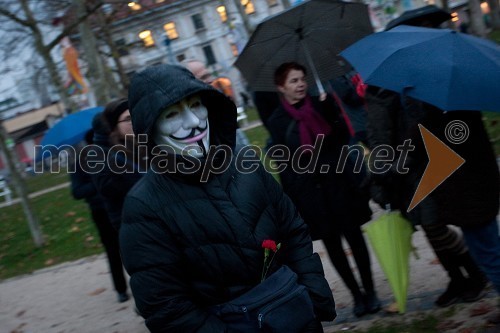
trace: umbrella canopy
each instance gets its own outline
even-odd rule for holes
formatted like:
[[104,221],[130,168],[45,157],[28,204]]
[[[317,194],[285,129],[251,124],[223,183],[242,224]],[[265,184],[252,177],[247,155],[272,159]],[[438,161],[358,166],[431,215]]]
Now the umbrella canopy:
[[308,82],[311,87],[315,82],[321,92],[320,81],[328,80],[345,73],[351,68],[338,57],[340,51],[365,36],[373,32],[368,12],[368,6],[360,3],[349,3],[340,1],[324,0],[310,0],[269,18],[259,24],[235,63],[253,91],[277,91],[274,82],[274,72],[278,66],[285,62],[295,61],[305,66],[308,70]]
[[41,142],[42,150],[38,157],[42,157],[43,153],[48,150],[56,150],[63,145],[74,145],[82,141],[85,135],[92,127],[92,120],[95,115],[103,110],[103,107],[94,107],[92,108],[84,109],[71,114],[63,118],[55,125],[47,131]]
[[469,110],[500,111],[500,100],[498,96],[498,84],[500,80],[500,47],[492,42],[448,29],[435,29],[405,26],[399,26],[388,31],[377,33],[363,39],[343,51],[341,55],[349,61],[360,74],[366,84],[377,86],[418,99],[438,107],[443,110]]
[[426,23],[431,25],[433,27],[438,27],[442,23],[452,18],[450,13],[434,5],[428,5],[417,9],[406,11],[400,16],[395,19],[390,21],[387,25],[385,30],[389,30],[399,25],[421,26]]
[[362,227],[365,232],[383,271],[387,278],[393,292],[400,313],[404,313],[406,309],[407,295],[409,283],[409,255],[413,248],[411,242],[413,230],[410,222],[403,218],[399,212],[390,212],[384,214],[374,221]]

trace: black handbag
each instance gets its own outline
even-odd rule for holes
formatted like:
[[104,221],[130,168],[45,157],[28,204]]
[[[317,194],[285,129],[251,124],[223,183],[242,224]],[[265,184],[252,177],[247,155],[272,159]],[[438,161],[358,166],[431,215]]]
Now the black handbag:
[[297,276],[288,266],[283,266],[261,283],[237,298],[228,302],[212,307],[211,312],[224,322],[230,331],[246,333],[257,332],[290,333],[300,333],[315,318],[312,302],[306,288],[297,282]]

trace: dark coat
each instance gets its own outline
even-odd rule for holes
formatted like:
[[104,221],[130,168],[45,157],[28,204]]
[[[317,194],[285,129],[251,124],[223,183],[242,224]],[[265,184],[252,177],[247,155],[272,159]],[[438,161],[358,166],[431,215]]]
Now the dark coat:
[[[248,173],[237,171],[234,158],[227,171],[211,175],[205,183],[197,180],[198,175],[191,175],[149,172],[127,195],[124,208],[124,217],[120,233],[120,243],[124,264],[131,277],[130,283],[137,307],[146,320],[146,324],[152,332],[227,332],[224,323],[208,312],[209,307],[234,299],[259,283],[263,264],[262,240],[271,239],[283,244],[276,257],[272,272],[284,263],[298,274],[300,283],[308,287],[317,315],[320,320],[334,320],[335,308],[331,291],[325,279],[319,255],[312,253],[312,245],[308,230],[291,202],[273,178],[259,163],[256,171]],[[236,125],[236,107],[222,94],[197,80],[183,68],[172,66],[157,66],[136,75],[131,84],[129,95],[134,132],[151,134],[151,128],[159,114],[167,107],[194,93],[199,93],[208,110],[211,144],[234,146]]]
[[95,185],[92,181],[91,175],[83,170],[79,163],[76,163],[75,168],[75,172],[70,174],[71,184],[71,192],[74,198],[79,200],[81,199],[85,199],[91,209],[92,210],[96,210],[105,209],[104,202],[97,190]]
[[[310,226],[313,239],[325,238],[333,232],[339,232],[346,228],[357,227],[370,219],[371,211],[368,205],[369,195],[367,190],[363,188],[364,168],[361,173],[355,174],[352,159],[347,159],[347,163],[343,172],[336,172],[342,148],[349,145],[350,137],[348,129],[333,98],[329,97],[324,102],[320,102],[317,98],[313,98],[314,109],[319,111],[332,128],[331,134],[326,136],[320,151],[317,166],[313,173],[306,173],[302,174],[295,172],[289,162],[280,176],[284,191],[289,195],[307,224]],[[299,148],[300,141],[298,124],[280,104],[268,121],[268,128],[273,140],[273,144],[281,144],[287,146],[293,155]],[[329,170],[326,174],[320,172],[322,165],[330,165]],[[301,165],[308,164],[304,158]]]
[[[97,153],[92,157],[88,157],[89,162],[93,160],[101,162],[103,158],[107,161],[103,164],[103,168],[91,175],[92,181],[103,201],[110,220],[115,229],[119,230],[122,218],[122,210],[125,197],[128,192],[143,175],[136,164],[128,158],[124,158],[123,154],[117,154],[115,150],[110,150],[109,136],[101,126],[99,118],[95,118],[93,123],[94,131],[94,145],[101,147],[93,149]],[[123,164],[130,172],[124,172]]]
[[[431,105],[406,97],[402,102],[400,94],[370,86],[366,93],[368,128],[368,137],[371,148],[384,143],[395,147],[402,144],[404,140],[411,139],[416,149],[409,153],[406,165],[410,170],[408,174],[389,173],[380,179],[381,191],[389,190],[393,205],[405,212],[415,191],[428,162],[427,154],[419,131],[418,124],[422,125],[463,158],[466,162],[413,210],[408,214],[414,223],[432,224],[437,222],[465,227],[481,226],[490,222],[496,217],[499,207],[499,174],[495,156],[483,123],[481,113],[477,111],[455,111],[445,112]],[[452,144],[446,137],[446,126],[452,121],[462,121],[467,125],[469,136],[466,141],[460,144]]]

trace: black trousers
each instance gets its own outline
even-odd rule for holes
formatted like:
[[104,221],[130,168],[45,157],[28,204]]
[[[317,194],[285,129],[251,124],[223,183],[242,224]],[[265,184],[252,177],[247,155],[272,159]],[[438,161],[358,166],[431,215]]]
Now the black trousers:
[[327,238],[323,238],[323,242],[326,248],[332,263],[342,279],[351,292],[354,297],[361,297],[361,291],[359,286],[351,269],[348,259],[342,246],[342,237],[344,237],[350,246],[355,261],[366,293],[370,293],[374,292],[374,286],[372,276],[370,259],[365,240],[360,227],[356,225],[334,233],[330,234]]
[[106,252],[110,269],[115,290],[119,293],[127,292],[127,285],[122,262],[119,250],[118,233],[116,229],[114,229],[109,219],[105,209],[92,209],[91,212],[93,220],[98,230],[99,235]]

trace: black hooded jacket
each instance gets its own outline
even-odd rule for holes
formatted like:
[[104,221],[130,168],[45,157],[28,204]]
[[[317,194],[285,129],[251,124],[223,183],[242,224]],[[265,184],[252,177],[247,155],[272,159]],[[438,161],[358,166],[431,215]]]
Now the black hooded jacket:
[[[333,320],[336,314],[332,294],[325,277],[319,256],[312,251],[312,244],[308,230],[291,202],[271,175],[264,171],[260,162],[254,171],[243,173],[236,169],[237,158],[232,158],[228,170],[219,174],[213,174],[204,182],[197,181],[198,174],[192,175],[149,172],[128,194],[125,202],[120,237],[120,242],[124,265],[131,277],[130,283],[138,309],[146,320],[146,324],[152,332],[229,332],[222,321],[209,313],[208,308],[235,298],[244,293],[260,282],[263,263],[262,241],[268,239],[282,243],[270,270],[275,271],[281,264],[285,264],[298,274],[300,283],[308,288],[317,316],[320,320]],[[211,87],[195,79],[189,71],[177,66],[162,65],[147,69],[134,77],[128,93],[133,126],[135,134],[147,134],[151,139],[153,125],[162,111],[167,107],[194,93],[200,94],[208,112],[211,145],[235,146],[236,112],[234,104],[226,97]]]

